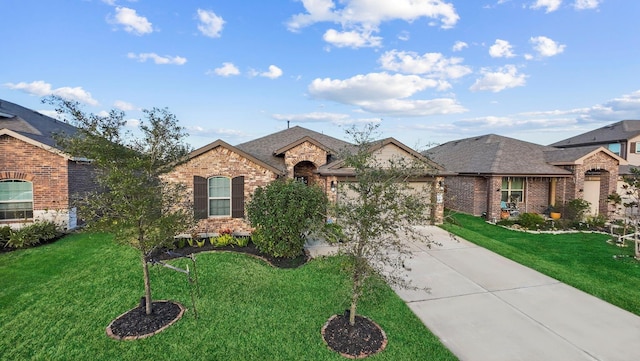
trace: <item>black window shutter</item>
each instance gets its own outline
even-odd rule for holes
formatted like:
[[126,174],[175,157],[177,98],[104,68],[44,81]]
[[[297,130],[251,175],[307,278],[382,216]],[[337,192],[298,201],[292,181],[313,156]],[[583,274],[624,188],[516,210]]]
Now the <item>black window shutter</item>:
[[239,176],[232,179],[232,218],[244,218],[244,176]]
[[208,218],[208,188],[207,179],[199,176],[194,176],[194,201],[194,215],[195,219],[204,219]]

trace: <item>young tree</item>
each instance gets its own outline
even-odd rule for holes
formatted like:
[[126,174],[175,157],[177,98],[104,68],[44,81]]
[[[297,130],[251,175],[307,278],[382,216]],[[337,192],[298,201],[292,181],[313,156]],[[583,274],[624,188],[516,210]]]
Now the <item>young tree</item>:
[[423,239],[414,226],[424,224],[430,220],[429,210],[432,206],[430,192],[426,189],[412,187],[409,180],[435,174],[435,170],[426,159],[410,159],[399,157],[381,161],[377,159],[372,149],[377,144],[372,139],[377,126],[371,125],[361,129],[351,128],[347,132],[353,139],[358,148],[355,152],[345,155],[344,166],[353,170],[355,176],[349,181],[339,183],[339,199],[332,207],[332,212],[341,228],[344,236],[340,251],[348,257],[352,284],[350,314],[350,324],[354,325],[359,300],[365,289],[367,279],[373,274],[380,274],[389,284],[406,288],[412,287],[401,274],[404,261],[409,254],[409,249],[403,238]]
[[304,233],[320,229],[325,224],[327,205],[327,198],[321,188],[315,185],[307,185],[301,182],[289,179],[274,181],[265,187],[261,187],[256,190],[251,200],[247,205],[247,215],[252,226],[256,228],[253,241],[260,250],[273,256],[294,258],[302,253],[305,240]]
[[[632,224],[634,231],[633,235],[635,254],[636,258],[640,259],[640,241],[639,236],[640,210],[640,168],[632,167],[630,170],[631,174],[623,177],[622,194],[614,193],[608,196],[609,201],[613,204],[618,212],[623,217],[624,225],[623,232],[625,237],[627,231],[628,223]],[[619,209],[622,205],[623,209]]]
[[47,98],[67,120],[80,129],[74,136],[58,134],[56,141],[65,151],[74,156],[85,158],[93,165],[98,189],[87,194],[79,202],[79,217],[85,220],[88,229],[113,233],[117,241],[131,245],[139,251],[143,271],[146,314],[152,314],[152,303],[151,287],[146,256],[157,247],[171,243],[175,235],[190,228],[194,219],[186,207],[178,207],[184,198],[184,186],[165,181],[161,178],[186,159],[190,148],[183,142],[187,135],[179,125],[175,116],[165,109],[144,110],[145,118],[138,126],[139,135],[135,136],[125,130],[126,121],[124,112],[113,110],[106,116],[84,114],[78,103],[55,97]]

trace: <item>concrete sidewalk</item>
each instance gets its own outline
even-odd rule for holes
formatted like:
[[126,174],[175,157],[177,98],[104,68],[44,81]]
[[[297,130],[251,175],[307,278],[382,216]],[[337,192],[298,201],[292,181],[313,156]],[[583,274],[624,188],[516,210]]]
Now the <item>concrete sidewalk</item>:
[[459,359],[476,361],[551,360],[640,360],[640,317],[539,273],[462,239],[455,240],[441,228],[426,226],[419,230],[443,245],[428,248],[422,242],[409,241],[414,257],[406,263],[408,274],[415,285],[430,288],[432,292],[395,290],[422,321]]

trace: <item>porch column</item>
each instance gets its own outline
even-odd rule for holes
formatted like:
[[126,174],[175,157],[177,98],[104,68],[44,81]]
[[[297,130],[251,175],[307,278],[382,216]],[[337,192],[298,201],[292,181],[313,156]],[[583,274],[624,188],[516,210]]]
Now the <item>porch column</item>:
[[549,205],[554,206],[555,206],[556,200],[557,182],[557,178],[551,178],[549,193]]

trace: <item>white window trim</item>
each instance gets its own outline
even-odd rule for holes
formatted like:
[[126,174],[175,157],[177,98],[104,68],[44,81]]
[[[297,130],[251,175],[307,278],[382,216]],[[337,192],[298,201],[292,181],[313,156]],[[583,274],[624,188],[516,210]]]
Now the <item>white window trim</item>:
[[[223,176],[215,176],[207,178],[207,191],[208,195],[207,206],[207,213],[209,218],[226,218],[231,217],[232,213],[232,185],[231,178]],[[226,179],[229,183],[229,192],[228,197],[211,197],[209,193],[210,187],[209,183],[211,179],[215,178],[221,178]],[[211,200],[229,200],[228,214],[222,215],[211,215]]]

